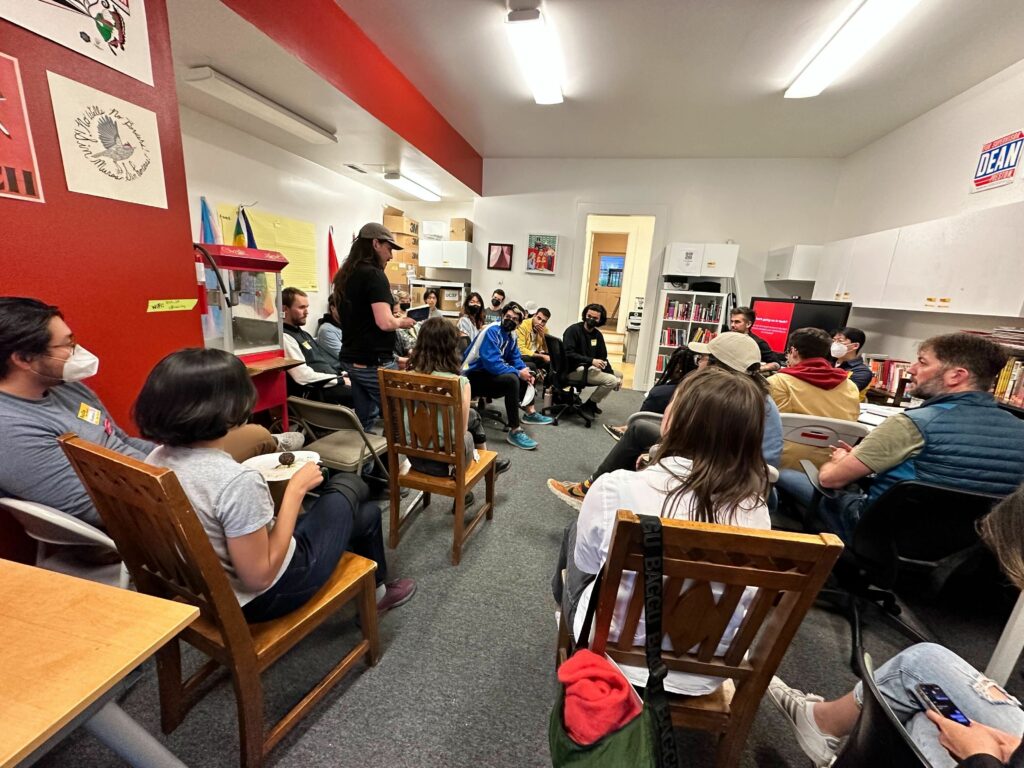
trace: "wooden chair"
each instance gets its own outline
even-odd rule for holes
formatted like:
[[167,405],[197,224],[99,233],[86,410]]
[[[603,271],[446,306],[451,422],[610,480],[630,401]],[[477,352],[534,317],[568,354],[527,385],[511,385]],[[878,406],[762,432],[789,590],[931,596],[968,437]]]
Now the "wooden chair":
[[[676,650],[662,650],[662,659],[668,670],[726,678],[724,684],[712,694],[695,698],[669,693],[673,725],[717,733],[716,768],[738,765],[748,733],[764,693],[801,622],[843,548],[839,539],[831,534],[812,535],[785,533],[663,519],[665,591],[662,631]],[[618,663],[646,667],[644,647],[631,644],[643,612],[643,552],[639,520],[632,512],[618,511],[595,617],[594,639],[590,647],[597,654],[606,653]],[[622,573],[637,572],[624,624],[616,641],[607,640]],[[756,590],[744,618],[723,656],[715,655],[735,609],[747,588]],[[720,599],[714,600],[711,583],[724,585]],[[569,638],[564,622],[559,634],[563,643]]]
[[[277,620],[248,625],[225,573],[200,522],[173,471],[145,464],[69,434],[58,438],[69,460],[85,485],[140,592],[193,604],[201,609],[201,617],[157,653],[162,728],[166,734],[174,730],[200,697],[200,686],[222,665],[230,671],[237,699],[242,768],[259,768],[265,756],[324,695],[364,656],[371,667],[379,660],[374,561],[346,552],[327,584],[303,607]],[[358,606],[362,635],[360,642],[264,736],[263,698],[260,674],[339,609],[354,599]],[[178,639],[184,639],[211,659],[183,683]]]
[[[390,478],[390,524],[388,546],[393,549],[398,545],[403,527],[415,513],[429,505],[433,492],[454,499],[454,529],[451,559],[453,565],[459,565],[463,546],[485,516],[489,521],[493,517],[496,452],[480,451],[478,461],[466,462],[461,426],[463,409],[470,406],[463,401],[458,378],[403,372],[381,368],[378,372]],[[399,474],[399,454],[433,460],[455,466],[451,477],[440,477],[412,470]],[[467,524],[465,520],[465,495],[483,477],[486,483],[486,499],[479,511]],[[406,513],[401,515],[400,494],[403,487],[421,492],[411,502]]]

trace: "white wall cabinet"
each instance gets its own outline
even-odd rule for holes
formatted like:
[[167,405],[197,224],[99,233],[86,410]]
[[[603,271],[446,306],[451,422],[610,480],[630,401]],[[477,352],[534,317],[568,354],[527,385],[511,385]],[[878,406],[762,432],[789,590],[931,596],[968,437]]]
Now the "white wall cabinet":
[[785,280],[794,281],[815,281],[820,263],[823,247],[819,245],[796,245],[769,251],[766,261],[765,281]]
[[1024,263],[1020,257],[1024,246],[1024,202],[974,211],[947,218],[903,227],[882,300],[883,307],[896,309],[1004,316],[1021,316],[1024,305]]
[[730,243],[713,243],[705,244],[674,242],[668,244],[661,275],[682,276],[723,277],[733,278],[735,274],[739,250],[739,245]]
[[471,243],[464,241],[449,241],[421,240],[419,246],[419,267],[468,269],[470,265],[470,253]]
[[848,301],[859,307],[881,307],[887,278],[900,230],[893,229],[824,244],[819,264],[812,298],[816,300]]

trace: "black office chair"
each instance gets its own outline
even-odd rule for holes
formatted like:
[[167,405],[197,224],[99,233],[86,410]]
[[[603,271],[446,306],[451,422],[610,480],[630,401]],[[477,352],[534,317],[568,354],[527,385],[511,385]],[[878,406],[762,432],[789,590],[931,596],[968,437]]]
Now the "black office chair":
[[553,425],[557,426],[560,419],[570,416],[579,416],[584,422],[586,427],[590,428],[594,417],[584,409],[580,394],[588,385],[589,369],[584,370],[583,381],[569,381],[568,376],[573,372],[566,357],[563,343],[560,338],[548,335],[547,340],[552,366],[552,372],[548,382],[553,392],[551,406],[543,408],[542,413],[553,418]]
[[[850,664],[856,672],[862,632],[861,612],[870,604],[880,609],[884,618],[915,642],[929,642],[927,631],[898,603],[894,589],[905,584],[908,577],[924,577],[923,594],[930,599],[938,597],[948,581],[961,568],[984,559],[988,554],[977,533],[977,521],[1001,500],[1001,496],[967,491],[911,480],[897,482],[863,510],[854,532],[852,545],[846,549],[833,569],[837,589],[826,588],[819,594],[826,599],[841,598],[851,626],[853,653]],[[815,488],[816,496],[811,514],[817,517],[811,529],[824,530],[817,508],[821,499],[836,494],[819,486],[816,467],[805,459],[801,464]]]
[[929,768],[930,764],[891,709],[879,691],[874,680],[872,659],[869,654],[861,652],[859,658],[862,670],[863,691],[861,712],[852,732],[837,757],[832,768],[923,768]]

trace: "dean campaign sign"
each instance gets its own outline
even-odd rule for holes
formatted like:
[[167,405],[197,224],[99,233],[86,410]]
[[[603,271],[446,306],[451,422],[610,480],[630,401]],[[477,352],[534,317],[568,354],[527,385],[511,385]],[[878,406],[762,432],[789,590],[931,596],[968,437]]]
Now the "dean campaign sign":
[[983,145],[973,180],[974,192],[1013,183],[1024,140],[1024,132],[1018,131],[991,141]]

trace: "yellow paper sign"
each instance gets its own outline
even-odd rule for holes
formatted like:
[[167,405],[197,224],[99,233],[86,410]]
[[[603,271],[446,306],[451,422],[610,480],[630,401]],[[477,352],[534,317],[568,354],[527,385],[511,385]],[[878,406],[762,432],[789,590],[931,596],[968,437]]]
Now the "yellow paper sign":
[[198,299],[193,298],[191,299],[179,299],[149,300],[147,308],[147,312],[190,311],[196,306]]

